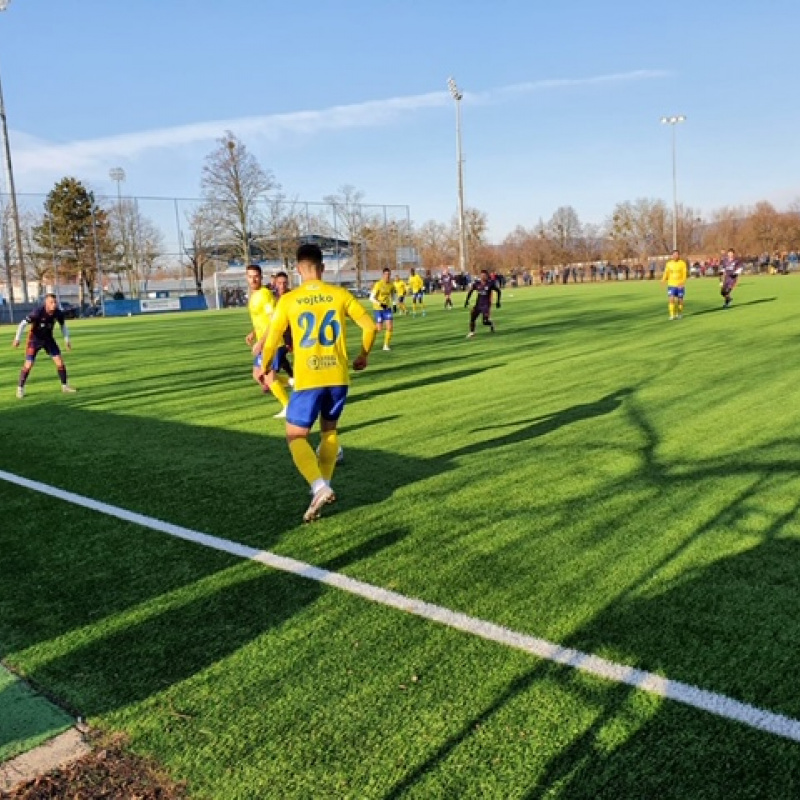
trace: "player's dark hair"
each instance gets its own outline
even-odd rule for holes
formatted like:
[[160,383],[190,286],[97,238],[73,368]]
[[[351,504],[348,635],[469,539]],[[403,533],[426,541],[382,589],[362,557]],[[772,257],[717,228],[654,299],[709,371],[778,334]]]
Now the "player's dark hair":
[[262,275],[262,270],[260,265],[256,264],[249,264],[246,269],[246,271],[252,271],[256,272],[260,275]]
[[45,299],[50,298],[54,298],[52,299],[58,300],[57,296],[56,294],[51,292],[52,293],[49,293],[45,294]]
[[284,271],[280,271],[276,273],[275,273],[274,277],[279,278],[286,278],[288,281],[288,274]]
[[323,261],[323,257],[321,249],[317,244],[301,244],[297,249],[296,256],[297,262],[306,261],[313,263],[321,267]]

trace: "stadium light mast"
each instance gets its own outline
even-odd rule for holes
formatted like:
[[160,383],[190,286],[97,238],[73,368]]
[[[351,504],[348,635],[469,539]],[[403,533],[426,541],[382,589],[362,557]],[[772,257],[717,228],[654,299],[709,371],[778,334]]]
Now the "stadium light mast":
[[466,274],[467,260],[466,229],[464,215],[463,182],[463,165],[461,131],[461,102],[463,95],[452,76],[447,81],[450,93],[455,102],[456,112],[456,135],[457,157],[458,193],[459,252],[459,266],[461,274]]
[[678,249],[677,236],[677,170],[676,147],[676,126],[686,120],[686,115],[679,115],[665,116],[661,118],[661,123],[670,125],[672,130],[672,167],[673,189],[673,250]]
[[[0,83],[0,126],[3,142],[6,177],[10,199],[15,238],[23,297],[25,303],[29,302],[27,279],[24,260],[23,240],[22,236],[14,181],[5,107],[2,92],[2,86]],[[0,11],[5,11],[8,7],[10,0],[0,0]],[[13,303],[13,288],[9,285],[10,299]]]
[[[126,231],[126,225],[123,213],[121,190],[121,183],[125,181],[126,177],[125,169],[118,167],[114,167],[109,170],[109,178],[116,183],[117,191],[117,213],[119,226],[119,230],[123,249],[122,258],[124,271],[128,269],[128,249]],[[131,279],[130,272],[127,274],[129,285]],[[119,271],[117,275],[119,281]]]

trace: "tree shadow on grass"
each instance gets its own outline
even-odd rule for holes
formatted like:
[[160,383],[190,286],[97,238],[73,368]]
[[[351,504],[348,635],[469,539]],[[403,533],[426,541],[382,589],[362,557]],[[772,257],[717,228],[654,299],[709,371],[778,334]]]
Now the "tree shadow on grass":
[[[517,796],[535,800],[553,797],[587,800],[609,800],[796,797],[800,786],[800,743],[668,699],[639,701],[633,688],[585,676],[568,667],[541,661],[497,692],[491,703],[470,716],[400,779],[384,800],[398,800],[422,786],[438,797],[446,786],[450,796],[478,796],[471,785],[459,778],[466,754],[480,751],[482,763],[532,762],[537,769],[519,769],[507,786],[500,780],[490,796]],[[800,576],[795,566],[800,559],[800,541],[767,539],[763,544],[697,571],[657,596],[632,598],[613,603],[565,644],[591,653],[611,648],[624,660],[673,679],[683,676],[701,687],[800,718],[800,707],[789,663],[800,647]],[[591,710],[591,722],[564,720],[558,737],[560,744],[536,741],[544,732],[533,718],[527,725],[528,742],[515,735],[508,720],[519,718],[525,706],[535,709],[540,688],[550,683]],[[483,730],[506,729],[509,734],[494,741]],[[541,753],[556,750],[541,767]]]

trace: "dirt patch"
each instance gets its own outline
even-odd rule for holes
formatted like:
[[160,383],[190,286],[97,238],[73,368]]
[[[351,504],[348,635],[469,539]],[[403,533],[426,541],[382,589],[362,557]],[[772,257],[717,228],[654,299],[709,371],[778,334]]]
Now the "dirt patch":
[[106,737],[90,734],[88,738],[91,749],[87,755],[17,786],[9,792],[0,793],[3,800],[56,800],[60,798],[74,800],[188,800],[186,787],[171,780],[156,763],[129,752],[122,736]]

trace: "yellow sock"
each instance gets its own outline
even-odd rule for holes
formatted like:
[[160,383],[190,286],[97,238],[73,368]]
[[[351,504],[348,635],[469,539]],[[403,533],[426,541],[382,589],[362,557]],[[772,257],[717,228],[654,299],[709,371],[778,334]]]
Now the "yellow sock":
[[282,407],[287,407],[289,399],[288,393],[286,389],[279,380],[274,380],[271,386],[270,390],[274,396],[278,399]]
[[321,441],[318,456],[319,468],[323,478],[329,482],[332,478],[335,469],[339,446],[337,433],[334,429],[333,431],[323,431],[321,434]]
[[385,346],[389,346],[392,336],[393,331],[387,329],[385,332],[384,344]]
[[296,438],[289,441],[289,448],[294,463],[297,469],[309,485],[322,478],[322,474],[314,450],[305,438]]

